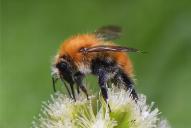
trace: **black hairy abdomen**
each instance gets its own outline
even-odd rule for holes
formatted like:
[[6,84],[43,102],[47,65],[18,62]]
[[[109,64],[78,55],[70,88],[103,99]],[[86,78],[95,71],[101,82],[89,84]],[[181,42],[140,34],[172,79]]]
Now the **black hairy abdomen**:
[[114,73],[119,69],[117,65],[116,61],[107,59],[108,58],[96,58],[92,60],[91,65],[91,69],[93,74],[99,74],[99,70],[103,70],[107,73]]

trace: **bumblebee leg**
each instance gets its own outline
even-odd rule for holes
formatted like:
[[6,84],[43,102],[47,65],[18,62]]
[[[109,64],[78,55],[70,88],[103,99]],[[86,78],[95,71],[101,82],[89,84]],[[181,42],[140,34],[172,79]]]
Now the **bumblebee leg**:
[[107,88],[106,86],[107,82],[107,78],[105,77],[106,76],[100,73],[99,76],[99,85],[101,89],[102,94],[105,101],[108,99]]
[[89,96],[86,89],[84,85],[79,85],[80,89],[84,92],[87,98],[87,100],[89,100]]
[[74,88],[73,85],[74,84],[70,84],[71,89],[72,93],[72,94],[74,101],[76,101]]
[[81,89],[85,94],[87,98],[87,100],[89,100],[89,96],[87,92],[87,90],[84,85],[82,81],[76,81],[77,87]]
[[84,92],[88,100],[89,100],[89,96],[87,92],[87,89],[85,87],[83,82],[84,74],[83,74],[79,72],[75,74],[75,80],[77,87],[77,91],[80,92],[79,88]]
[[61,78],[61,79],[65,86],[68,93],[70,97],[71,99],[72,97],[72,96],[70,92],[69,88],[65,81]]
[[80,94],[80,88],[77,84],[77,93]]
[[129,76],[128,76],[124,73],[123,72],[119,72],[116,77],[118,79],[116,80],[122,82],[122,84],[124,84],[127,88],[127,90],[131,90],[131,94],[130,94],[135,101],[138,99],[138,96],[134,88],[134,83]]
[[108,106],[110,113],[111,111],[111,110],[110,106],[108,102],[108,98],[107,85],[106,85],[108,81],[107,73],[104,71],[102,71],[98,73],[99,85],[100,86],[103,98]]

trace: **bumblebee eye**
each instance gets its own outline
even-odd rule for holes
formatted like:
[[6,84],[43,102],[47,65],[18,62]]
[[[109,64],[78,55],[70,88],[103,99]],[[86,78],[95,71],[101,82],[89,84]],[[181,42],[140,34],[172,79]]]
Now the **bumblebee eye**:
[[66,63],[64,62],[63,62],[60,64],[61,68],[67,68],[68,67]]
[[59,69],[66,69],[68,67],[66,63],[64,62],[60,62],[62,63],[59,63],[55,66]]

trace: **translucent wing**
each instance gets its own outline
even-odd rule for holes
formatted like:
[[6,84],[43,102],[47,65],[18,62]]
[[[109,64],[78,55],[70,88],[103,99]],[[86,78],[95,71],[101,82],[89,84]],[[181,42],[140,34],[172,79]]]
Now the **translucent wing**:
[[93,52],[105,52],[109,51],[114,52],[136,52],[145,53],[137,49],[133,48],[119,46],[109,45],[99,45],[97,46],[85,48],[80,49],[80,52],[88,53]]
[[98,39],[99,38],[105,40],[110,40],[119,38],[121,35],[121,31],[122,31],[121,27],[112,25],[108,25],[110,26],[104,26],[96,30],[95,33]]

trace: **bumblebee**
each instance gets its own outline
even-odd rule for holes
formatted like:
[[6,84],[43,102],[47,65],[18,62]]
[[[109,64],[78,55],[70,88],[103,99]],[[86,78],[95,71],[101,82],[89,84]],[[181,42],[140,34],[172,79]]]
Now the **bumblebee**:
[[52,78],[54,91],[56,91],[55,84],[58,79],[61,79],[65,85],[70,97],[76,101],[74,85],[76,85],[77,92],[83,91],[88,99],[88,93],[86,88],[83,82],[84,77],[89,74],[95,75],[98,79],[98,83],[101,90],[102,95],[105,101],[108,101],[107,84],[110,81],[114,83],[114,85],[123,85],[126,90],[131,89],[131,95],[133,99],[138,99],[137,93],[134,88],[133,73],[133,67],[131,61],[126,52],[142,52],[138,50],[138,49],[120,46],[113,43],[112,40],[119,38],[121,34],[121,28],[117,26],[105,26],[98,29],[92,33],[76,35],[64,41],[61,45],[59,50],[56,56],[52,66]]

